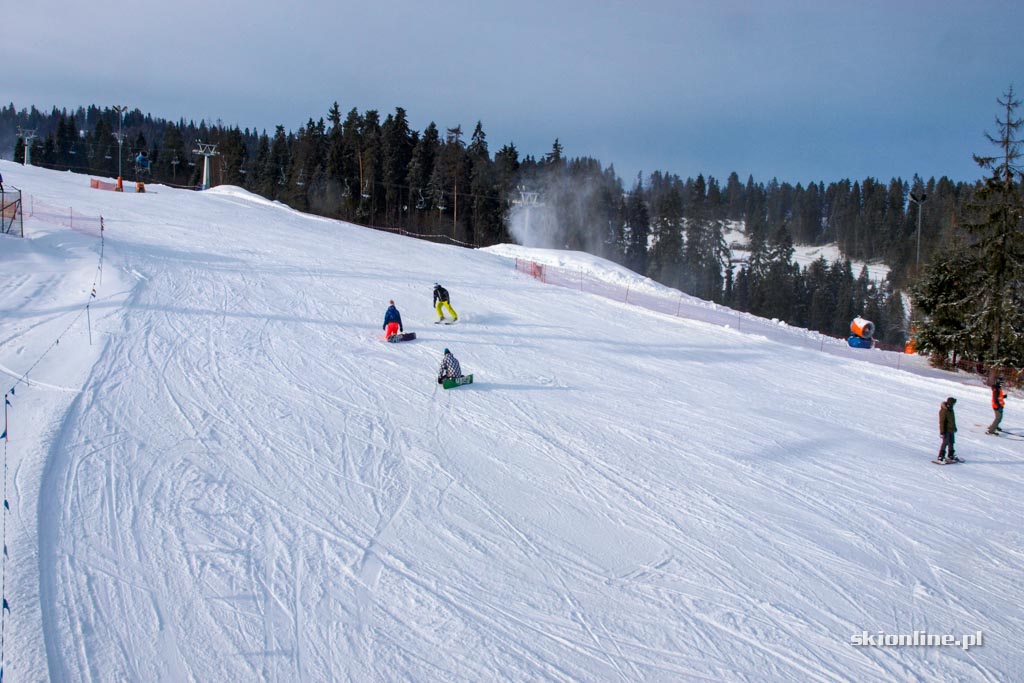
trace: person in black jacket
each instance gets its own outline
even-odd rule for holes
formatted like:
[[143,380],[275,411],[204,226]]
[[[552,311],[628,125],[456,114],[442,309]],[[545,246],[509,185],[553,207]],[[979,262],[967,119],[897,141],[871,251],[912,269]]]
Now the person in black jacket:
[[405,332],[402,323],[401,316],[392,299],[388,302],[390,304],[385,314],[383,328],[385,332],[385,337],[389,338],[401,332]]
[[453,321],[458,321],[458,315],[451,306],[448,291],[438,283],[435,282],[433,292],[433,304],[435,305],[437,314],[439,317],[439,322],[444,320],[443,307],[447,307],[448,311],[452,317]]

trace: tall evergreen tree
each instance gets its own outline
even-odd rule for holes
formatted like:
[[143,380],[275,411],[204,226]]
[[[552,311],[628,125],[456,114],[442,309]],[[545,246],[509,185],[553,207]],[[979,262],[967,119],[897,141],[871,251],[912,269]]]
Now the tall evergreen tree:
[[629,195],[626,205],[625,223],[627,228],[625,255],[627,259],[626,265],[632,270],[639,273],[646,272],[648,256],[648,237],[650,232],[649,215],[642,182],[638,177],[637,184]]
[[973,156],[979,167],[988,173],[967,206],[966,229],[973,239],[971,252],[980,276],[977,288],[967,292],[972,307],[965,321],[968,334],[974,343],[970,351],[977,354],[977,359],[995,366],[1024,364],[1024,238],[1024,198],[1021,194],[1020,138],[1019,131],[1024,121],[1014,113],[1020,105],[1011,87],[998,102],[1004,111],[1003,118],[997,118],[998,132],[995,136],[986,133],[987,139],[1000,150],[996,156]]
[[382,177],[385,194],[385,215],[390,222],[400,222],[410,209],[409,191],[407,185],[406,176],[413,152],[413,136],[409,127],[406,113],[403,108],[397,107],[394,115],[388,116],[381,129],[382,161],[383,166]]
[[648,276],[670,287],[680,287],[683,264],[683,202],[680,188],[673,183],[667,190],[659,193],[653,209],[652,230],[655,239],[651,249],[647,272]]
[[430,182],[433,175],[435,163],[441,147],[439,132],[435,123],[431,122],[424,131],[419,140],[414,146],[408,170],[408,183],[410,187],[411,201],[420,216],[415,222],[417,227],[425,227],[431,224],[431,220],[428,216],[429,210],[440,197],[436,196]]

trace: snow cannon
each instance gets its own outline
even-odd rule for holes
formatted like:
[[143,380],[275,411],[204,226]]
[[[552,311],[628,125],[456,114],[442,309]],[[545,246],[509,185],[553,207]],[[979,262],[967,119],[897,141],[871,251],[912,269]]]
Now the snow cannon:
[[861,317],[856,317],[851,323],[851,334],[848,339],[848,344],[854,348],[873,348],[873,343],[874,323]]

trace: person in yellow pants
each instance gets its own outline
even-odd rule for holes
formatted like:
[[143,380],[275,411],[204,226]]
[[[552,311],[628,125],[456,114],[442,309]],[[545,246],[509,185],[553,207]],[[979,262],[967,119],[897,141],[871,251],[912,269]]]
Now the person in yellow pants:
[[443,308],[446,307],[454,322],[458,320],[458,315],[451,306],[449,299],[449,294],[447,290],[439,284],[435,282],[433,292],[433,300],[439,320],[438,322],[444,321]]

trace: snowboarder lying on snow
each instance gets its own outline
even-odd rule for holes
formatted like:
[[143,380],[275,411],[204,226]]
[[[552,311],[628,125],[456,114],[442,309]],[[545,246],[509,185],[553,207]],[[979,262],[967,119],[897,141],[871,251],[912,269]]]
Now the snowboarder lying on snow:
[[461,368],[459,362],[451,353],[449,349],[445,348],[444,355],[439,372],[437,383],[441,384],[448,379],[454,379],[462,376]]
[[957,430],[956,425],[954,409],[954,405],[957,400],[953,397],[948,397],[941,407],[939,413],[939,419],[940,435],[942,438],[942,442],[938,456],[938,462],[954,462],[958,460],[954,452],[954,435]]
[[447,307],[448,311],[452,317],[453,321],[458,320],[458,315],[450,305],[449,294],[447,290],[439,284],[435,282],[433,292],[433,302],[436,308],[436,311],[440,321],[444,321],[443,307]]
[[389,300],[390,305],[385,314],[383,328],[385,332],[385,337],[388,338],[404,331],[400,314],[395,305],[393,300]]

